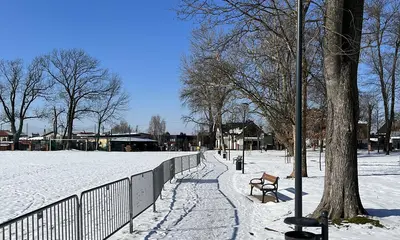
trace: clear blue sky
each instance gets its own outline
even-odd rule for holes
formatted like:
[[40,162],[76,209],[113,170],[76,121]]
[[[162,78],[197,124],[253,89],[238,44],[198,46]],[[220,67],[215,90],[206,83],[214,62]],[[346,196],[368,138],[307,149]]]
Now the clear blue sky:
[[[173,133],[186,132],[190,134],[193,130],[193,125],[186,126],[181,120],[182,113],[186,112],[179,101],[180,77],[180,59],[182,55],[188,53],[190,33],[195,26],[189,22],[180,21],[172,9],[177,7],[180,0],[135,1],[110,1],[78,0],[58,1],[53,0],[15,1],[3,1],[0,10],[0,58],[8,60],[18,58],[29,61],[36,56],[47,53],[56,48],[82,48],[92,56],[100,60],[103,66],[119,74],[123,79],[125,88],[131,97],[130,111],[125,114],[125,118],[132,126],[139,125],[140,130],[147,130],[149,121],[152,115],[160,114],[167,121],[167,130]],[[29,122],[29,132],[42,131],[45,126],[50,127],[46,120],[42,122]],[[77,128],[89,130],[94,129],[94,124],[86,121],[76,123]]]

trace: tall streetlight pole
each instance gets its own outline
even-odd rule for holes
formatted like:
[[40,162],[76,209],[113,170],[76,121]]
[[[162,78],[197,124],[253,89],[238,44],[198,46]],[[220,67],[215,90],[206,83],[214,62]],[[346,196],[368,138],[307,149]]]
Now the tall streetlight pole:
[[228,150],[229,157],[228,158],[230,162],[230,155],[231,141],[231,130],[229,130],[229,136],[228,134],[229,141],[228,139],[229,144],[228,142],[229,145]]
[[244,163],[245,147],[245,133],[246,117],[246,108],[248,107],[249,103],[242,103],[243,107],[243,129],[242,134],[243,132],[243,141],[242,158],[242,174],[244,174]]
[[[302,88],[302,43],[303,34],[302,30],[303,8],[303,0],[298,0],[297,11],[297,48],[296,71],[296,108],[295,143],[295,218],[302,218],[302,164],[301,160],[302,146]],[[301,227],[296,225],[296,231],[302,231]]]

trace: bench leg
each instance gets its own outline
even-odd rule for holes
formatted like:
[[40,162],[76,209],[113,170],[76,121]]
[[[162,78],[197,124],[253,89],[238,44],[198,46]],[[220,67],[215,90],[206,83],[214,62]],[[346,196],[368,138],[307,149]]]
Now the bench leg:
[[279,201],[277,194],[277,191],[275,191],[273,192],[276,198],[276,202],[280,202]]
[[252,195],[252,193],[254,186],[251,185],[251,190],[250,195]]
[[264,198],[266,193],[264,191],[262,192],[263,194],[262,199],[262,203],[264,203]]

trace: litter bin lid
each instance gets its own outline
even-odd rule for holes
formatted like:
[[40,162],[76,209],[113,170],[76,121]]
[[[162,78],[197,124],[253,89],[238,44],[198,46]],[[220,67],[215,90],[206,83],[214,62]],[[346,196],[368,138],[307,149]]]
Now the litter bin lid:
[[316,239],[316,235],[314,233],[302,231],[290,231],[285,233],[285,240],[304,240],[311,239],[309,240]]
[[306,227],[316,227],[321,226],[317,219],[312,218],[300,217],[301,218],[293,217],[288,217],[284,219],[284,223],[288,224],[292,224],[297,226]]

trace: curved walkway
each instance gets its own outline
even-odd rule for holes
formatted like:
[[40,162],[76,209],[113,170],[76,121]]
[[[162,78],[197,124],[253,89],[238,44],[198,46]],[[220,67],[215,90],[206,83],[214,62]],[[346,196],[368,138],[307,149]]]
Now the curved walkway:
[[[218,161],[211,154],[207,154],[206,158],[203,162],[203,167],[196,172],[177,180],[178,184],[174,191],[169,212],[165,218],[158,224],[157,228],[148,234],[145,239],[236,239],[238,230],[239,220],[237,209],[230,199],[220,190],[219,181],[219,177],[228,170],[227,166]],[[183,204],[175,204],[179,200],[185,199]],[[175,216],[180,213],[180,217]]]

